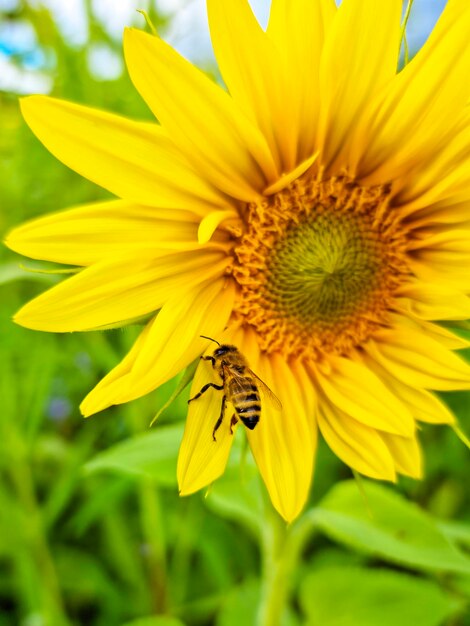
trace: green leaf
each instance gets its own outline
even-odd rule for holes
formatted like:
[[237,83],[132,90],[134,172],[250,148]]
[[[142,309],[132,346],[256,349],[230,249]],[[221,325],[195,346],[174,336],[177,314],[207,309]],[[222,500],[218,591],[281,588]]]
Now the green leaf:
[[180,620],[174,617],[168,616],[149,616],[136,619],[125,623],[121,626],[184,626],[184,623]]
[[300,603],[307,617],[306,626],[394,626],[438,626],[461,609],[462,605],[442,591],[438,585],[433,582],[401,573],[384,570],[360,568],[341,568],[335,567],[316,571],[309,574],[302,584],[300,592]]
[[313,522],[333,539],[360,551],[377,556],[390,561],[419,569],[465,573],[470,574],[470,560],[464,556],[443,532],[433,518],[395,492],[375,483],[364,481],[365,501],[354,480],[338,483],[312,512]]
[[439,528],[450,540],[469,548],[470,548],[470,524],[462,522],[449,520],[443,521],[438,523]]
[[176,486],[176,464],[178,451],[183,433],[183,424],[176,424],[157,428],[154,432],[139,435],[120,443],[97,455],[84,466],[86,471],[92,473],[100,471],[113,471],[121,473],[149,477],[162,486]]

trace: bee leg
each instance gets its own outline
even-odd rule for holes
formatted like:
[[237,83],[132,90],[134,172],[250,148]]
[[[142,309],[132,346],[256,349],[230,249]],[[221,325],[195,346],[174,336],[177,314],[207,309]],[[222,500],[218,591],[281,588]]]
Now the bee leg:
[[201,356],[200,359],[203,360],[210,361],[214,367],[215,363],[215,360],[213,356]]
[[214,442],[215,441],[216,441],[215,433],[219,428],[222,423],[224,417],[226,402],[226,398],[225,393],[222,399],[221,411],[218,419],[215,425],[212,434]]
[[217,390],[221,390],[225,387],[222,385],[218,385],[214,383],[208,383],[202,387],[199,393],[197,393],[194,397],[189,399],[188,403],[198,398],[204,393],[211,387]]
[[231,418],[230,425],[230,432],[233,436],[233,427],[237,424],[238,420],[235,414],[233,414]]

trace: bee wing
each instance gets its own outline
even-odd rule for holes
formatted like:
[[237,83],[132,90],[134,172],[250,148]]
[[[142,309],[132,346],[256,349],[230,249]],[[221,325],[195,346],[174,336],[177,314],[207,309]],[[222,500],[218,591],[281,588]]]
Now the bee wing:
[[235,388],[234,391],[242,393],[246,390],[245,379],[240,374],[237,370],[230,366],[223,366],[224,374],[224,379],[226,380],[230,379],[233,387]]
[[267,385],[262,379],[260,379],[250,368],[249,372],[255,379],[260,391],[263,395],[274,408],[279,411],[282,410],[282,404],[279,399]]

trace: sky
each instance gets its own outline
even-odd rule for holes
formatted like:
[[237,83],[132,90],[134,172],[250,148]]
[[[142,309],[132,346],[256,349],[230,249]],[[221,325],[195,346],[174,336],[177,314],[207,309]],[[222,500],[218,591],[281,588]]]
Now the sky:
[[[213,54],[208,30],[205,0],[92,0],[93,13],[115,40],[120,41],[124,27],[129,25],[144,26],[143,18],[136,9],[148,9],[149,3],[154,2],[159,10],[172,18],[170,28],[161,35],[185,56],[196,63],[207,61]],[[18,6],[19,0],[0,0],[0,90],[13,91],[21,94],[34,93],[48,93],[52,87],[52,80],[45,69],[49,61],[37,47],[34,32],[28,22],[16,22],[1,20],[2,11],[12,11]],[[45,6],[51,10],[60,29],[70,44],[79,48],[87,43],[88,25],[82,0],[26,0],[32,7]],[[408,36],[410,48],[415,49],[423,44],[447,0],[415,0],[413,8],[413,18],[410,22]],[[119,76],[123,69],[122,57],[108,46],[100,44],[89,48],[87,57],[90,69],[98,80],[111,80]],[[269,12],[270,0],[249,0],[262,26],[266,25]],[[10,60],[13,52],[22,52],[22,67]]]

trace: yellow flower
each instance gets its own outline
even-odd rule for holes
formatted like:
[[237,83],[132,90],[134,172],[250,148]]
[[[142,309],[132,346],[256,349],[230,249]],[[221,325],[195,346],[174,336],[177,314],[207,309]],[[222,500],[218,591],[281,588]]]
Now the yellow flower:
[[[131,79],[161,124],[137,123],[111,114],[40,96],[22,100],[25,121],[49,150],[66,165],[115,194],[118,200],[77,208],[35,220],[14,230],[6,241],[11,248],[30,257],[86,267],[28,304],[16,315],[16,322],[34,329],[62,332],[104,328],[155,313],[125,359],[98,384],[81,405],[85,416],[144,395],[171,378],[203,352],[212,353],[214,346],[200,335],[235,344],[253,369],[282,401],[282,412],[264,403],[259,424],[246,436],[275,508],[288,521],[296,517],[305,503],[311,482],[318,430],[339,458],[365,476],[394,481],[397,473],[420,477],[422,469],[416,422],[451,423],[454,417],[432,391],[470,388],[470,366],[453,351],[469,345],[437,322],[470,318],[470,113],[468,105],[470,92],[469,0],[450,0],[428,41],[412,61],[397,74],[401,0],[344,0],[338,10],[333,0],[274,0],[266,33],[260,27],[245,0],[207,0],[214,49],[228,94],[160,39],[135,30],[125,31],[124,48]],[[232,442],[229,411],[213,442],[212,431],[220,411],[221,392],[211,389],[190,406],[177,469],[181,494],[189,494],[213,482],[224,470]],[[201,361],[192,384],[192,397],[208,382],[221,383],[208,361]]]

